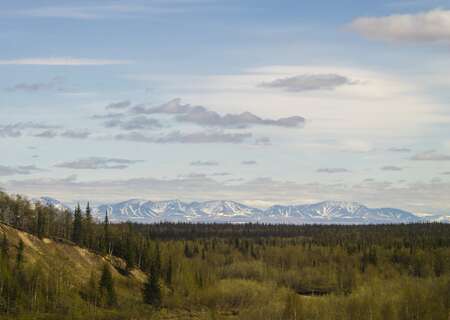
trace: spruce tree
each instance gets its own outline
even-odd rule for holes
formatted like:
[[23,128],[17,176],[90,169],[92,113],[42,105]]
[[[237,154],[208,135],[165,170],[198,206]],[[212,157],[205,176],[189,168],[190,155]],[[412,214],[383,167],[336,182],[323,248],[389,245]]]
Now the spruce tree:
[[86,289],[85,295],[87,300],[91,305],[96,306],[98,302],[98,292],[97,279],[95,273],[96,272],[91,272],[90,278],[87,284]]
[[104,225],[103,246],[105,253],[110,254],[112,254],[111,242],[110,238],[109,225],[108,211],[106,210],[105,214]]
[[170,256],[169,259],[166,270],[166,274],[165,275],[166,279],[165,279],[168,286],[171,286],[172,282],[172,278],[173,266],[172,259]]
[[23,263],[24,257],[24,242],[21,240],[20,239],[17,251],[16,260],[16,269],[18,270],[22,270]]
[[1,256],[4,261],[7,261],[9,257],[9,243],[5,233],[4,232],[1,246]]
[[109,265],[106,262],[103,267],[99,285],[102,298],[104,299],[107,306],[115,306],[117,303],[117,299],[114,286],[114,283]]
[[84,243],[88,248],[92,248],[93,247],[94,237],[93,219],[89,202],[88,201],[86,208],[84,223],[85,228],[83,233],[84,235]]
[[81,244],[83,237],[83,225],[83,218],[81,209],[79,204],[78,204],[76,210],[75,208],[73,226],[72,241],[76,243],[77,244]]
[[66,239],[70,239],[72,234],[73,224],[73,217],[70,211],[71,210],[66,209],[63,214],[63,237]]
[[39,205],[36,210],[37,210],[37,228],[36,233],[38,237],[38,238],[42,239],[45,235],[45,219],[43,210]]
[[161,257],[159,244],[157,241],[155,249],[155,253],[153,263],[152,265],[154,269],[154,272],[157,274],[158,278],[160,277],[161,273]]
[[158,309],[161,305],[161,292],[159,275],[156,269],[154,264],[152,264],[151,270],[146,282],[145,282],[143,290],[143,299],[144,303],[149,304]]
[[129,234],[127,237],[125,247],[125,253],[126,270],[127,274],[129,273],[134,266],[135,262],[135,254],[134,247],[133,243],[131,239],[131,235]]

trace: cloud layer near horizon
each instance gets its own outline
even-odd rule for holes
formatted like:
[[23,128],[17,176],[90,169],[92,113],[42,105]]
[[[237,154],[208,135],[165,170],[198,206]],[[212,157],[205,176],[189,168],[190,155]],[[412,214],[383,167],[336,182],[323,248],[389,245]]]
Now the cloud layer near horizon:
[[[61,179],[41,179],[13,180],[1,186],[12,192],[19,190],[31,196],[49,195],[63,201],[84,200],[89,200],[97,202],[113,202],[130,198],[148,198],[151,194],[151,200],[161,200],[176,199],[194,201],[225,199],[231,199],[253,205],[268,206],[275,204],[296,204],[316,202],[326,199],[330,199],[361,202],[369,206],[377,207],[390,206],[405,209],[417,213],[427,212],[444,213],[438,209],[450,211],[450,206],[446,201],[450,192],[450,183],[432,181],[425,183],[411,183],[400,186],[380,181],[373,180],[351,184],[303,183],[276,180],[269,178],[257,178],[245,181],[229,182],[221,182],[203,174],[199,175],[189,175],[172,179],[144,178],[117,180],[89,181],[78,181],[75,175]],[[435,203],[442,203],[443,208],[436,208]]]
[[401,14],[378,17],[361,17],[354,20],[350,25],[351,29],[370,39],[374,39],[398,42],[420,42],[424,43],[431,42],[443,42],[450,43],[450,10],[437,9],[426,12],[422,12],[415,14]]

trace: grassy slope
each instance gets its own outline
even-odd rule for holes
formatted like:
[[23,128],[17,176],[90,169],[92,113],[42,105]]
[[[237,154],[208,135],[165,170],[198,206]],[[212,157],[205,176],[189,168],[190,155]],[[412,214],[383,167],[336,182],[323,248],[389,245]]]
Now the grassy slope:
[[[108,263],[111,267],[119,302],[119,310],[120,316],[115,312],[108,313],[105,309],[100,318],[117,319],[204,319],[209,318],[207,313],[201,311],[181,310],[183,309],[171,310],[163,309],[156,313],[142,303],[141,290],[143,283],[146,279],[146,275],[139,269],[132,270],[129,276],[123,275],[121,271],[125,269],[125,263],[122,259],[112,256],[105,257],[75,245],[66,241],[58,241],[46,238],[41,239],[26,232],[21,231],[0,222],[0,241],[5,233],[10,246],[9,251],[12,259],[16,256],[17,250],[20,240],[24,242],[24,255],[26,265],[30,266],[36,263],[40,264],[45,268],[53,270],[57,264],[66,270],[70,270],[70,276],[73,283],[78,284],[80,288],[88,282],[92,271],[95,271],[99,278],[103,263]],[[48,315],[43,315],[39,317],[35,315],[29,318],[24,316],[20,319],[47,319]],[[120,311],[126,314],[125,317]]]
[[76,282],[83,283],[87,282],[92,271],[99,272],[105,262],[110,264],[114,279],[120,284],[126,283],[128,287],[131,281],[134,285],[139,285],[144,281],[146,277],[144,273],[138,269],[134,269],[130,276],[126,277],[118,271],[124,268],[125,264],[123,260],[119,258],[110,256],[104,257],[82,248],[68,242],[57,241],[45,238],[42,240],[30,234],[0,223],[0,238],[5,233],[10,245],[10,251],[14,257],[20,240],[24,241],[25,249],[24,254],[26,263],[34,263],[38,261],[45,265],[46,261],[57,262],[71,270],[74,278]]

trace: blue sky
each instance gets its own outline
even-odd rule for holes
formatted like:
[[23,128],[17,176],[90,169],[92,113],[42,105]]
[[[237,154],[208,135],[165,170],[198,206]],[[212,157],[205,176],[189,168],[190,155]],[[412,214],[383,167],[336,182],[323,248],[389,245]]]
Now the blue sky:
[[70,203],[75,201],[112,202],[136,197],[155,200],[176,198],[184,200],[230,199],[262,207],[277,203],[305,203],[331,199],[363,202],[370,206],[392,206],[423,213],[450,214],[450,79],[450,2],[446,1],[265,1],[157,0],[153,1],[25,1],[2,3],[0,10],[0,109],[0,187],[9,192],[22,193],[32,197],[48,195]]

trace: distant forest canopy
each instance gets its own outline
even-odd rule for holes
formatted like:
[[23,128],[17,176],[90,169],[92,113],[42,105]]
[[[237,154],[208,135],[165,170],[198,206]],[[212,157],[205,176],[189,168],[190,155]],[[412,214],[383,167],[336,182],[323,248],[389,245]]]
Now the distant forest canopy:
[[[32,203],[21,197],[12,197],[0,192],[0,222],[34,235],[41,239],[52,239],[56,242],[83,247],[104,257],[116,256],[123,259],[123,266],[110,271],[107,265],[95,271],[80,284],[72,280],[71,270],[64,271],[62,277],[65,281],[55,283],[50,275],[54,270],[26,260],[27,245],[21,241],[10,251],[6,233],[1,244],[0,269],[0,314],[6,314],[7,318],[46,319],[83,319],[228,319],[436,319],[447,320],[450,314],[450,225],[437,223],[386,225],[315,225],[213,224],[163,223],[148,225],[128,223],[110,224],[106,215],[104,221],[94,221],[89,206],[82,208],[78,207],[72,212]],[[111,271],[116,271],[125,277],[130,277],[137,270],[142,270],[149,276],[141,282],[118,282]],[[54,265],[65,264],[55,258]]]

